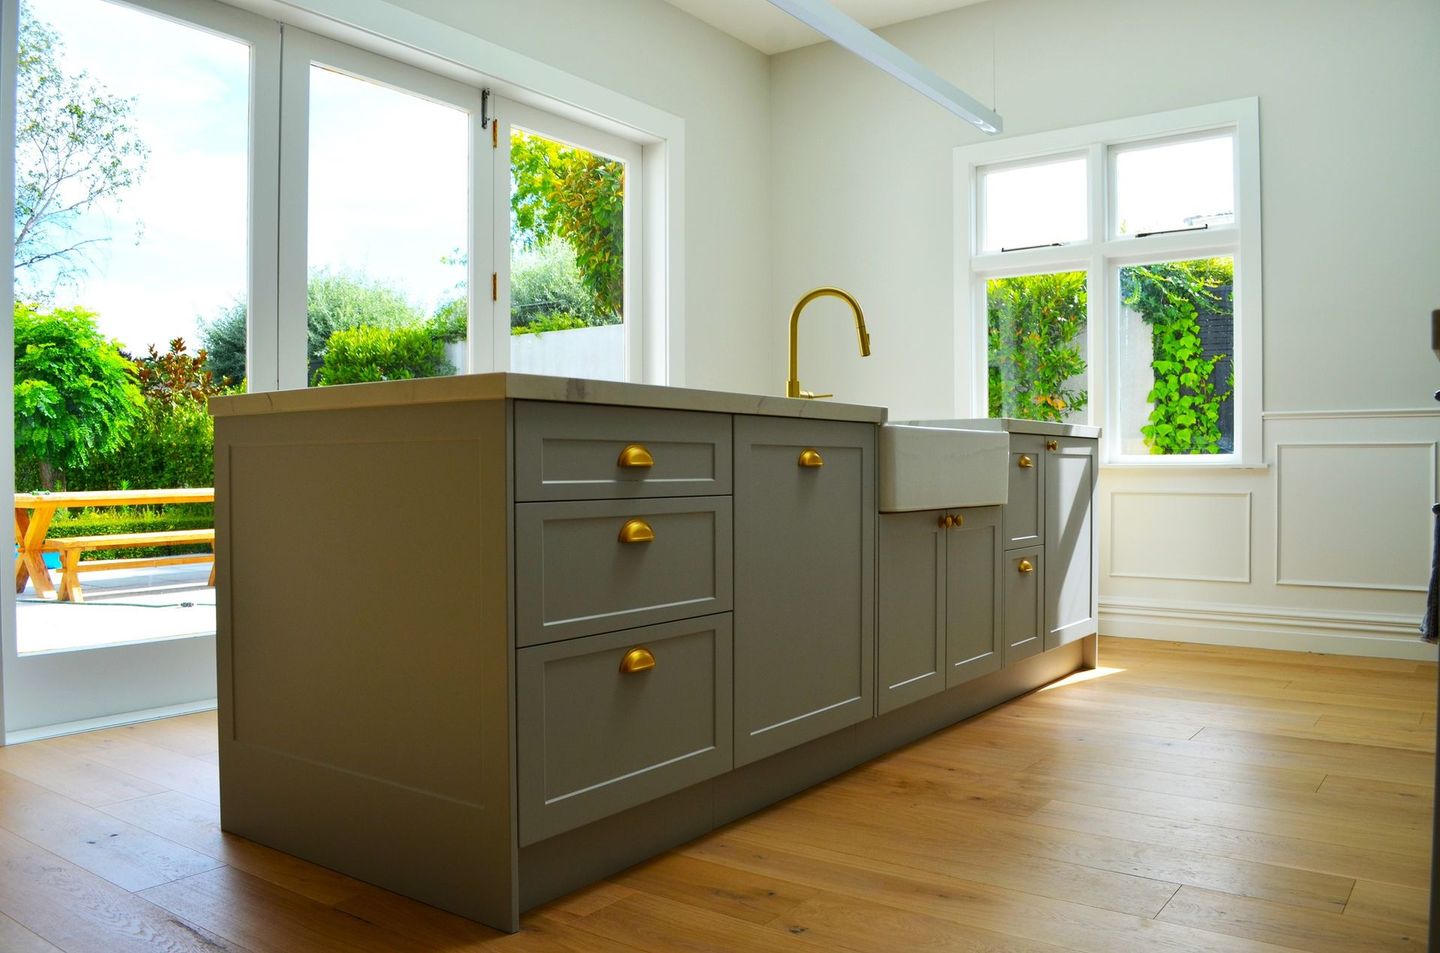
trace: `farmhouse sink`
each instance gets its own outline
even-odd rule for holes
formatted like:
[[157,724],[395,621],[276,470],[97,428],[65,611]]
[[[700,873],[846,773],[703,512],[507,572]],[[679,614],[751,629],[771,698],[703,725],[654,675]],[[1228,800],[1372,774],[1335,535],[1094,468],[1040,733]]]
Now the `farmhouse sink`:
[[1006,504],[1008,497],[1009,432],[973,428],[973,421],[949,421],[892,422],[881,425],[879,440],[879,511],[894,512]]

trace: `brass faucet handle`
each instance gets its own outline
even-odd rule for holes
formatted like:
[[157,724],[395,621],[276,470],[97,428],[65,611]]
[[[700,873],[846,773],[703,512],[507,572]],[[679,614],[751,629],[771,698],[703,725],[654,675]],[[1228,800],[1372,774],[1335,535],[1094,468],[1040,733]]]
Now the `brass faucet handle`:
[[801,398],[808,399],[818,399],[833,398],[834,394],[832,393],[823,393],[819,394],[809,391],[802,390],[799,395]]

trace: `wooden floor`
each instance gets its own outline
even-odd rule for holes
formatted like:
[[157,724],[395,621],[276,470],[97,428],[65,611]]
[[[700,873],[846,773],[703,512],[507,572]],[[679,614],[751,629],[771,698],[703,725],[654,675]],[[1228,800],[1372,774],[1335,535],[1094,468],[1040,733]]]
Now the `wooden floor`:
[[1424,949],[1435,726],[1435,665],[1105,639],[1101,668],[981,715],[660,858],[530,914],[523,933],[508,937],[218,831],[215,717],[196,715],[0,749],[0,951],[90,953],[137,951],[487,951],[599,953],[646,951],[982,951],[1107,953],[1273,951],[1382,953]]

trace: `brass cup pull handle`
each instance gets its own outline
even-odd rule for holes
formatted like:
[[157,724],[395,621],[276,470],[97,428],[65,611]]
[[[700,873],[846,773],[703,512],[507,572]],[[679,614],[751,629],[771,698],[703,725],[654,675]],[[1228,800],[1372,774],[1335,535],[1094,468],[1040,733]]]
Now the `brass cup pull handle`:
[[1051,439],[1053,440],[1047,440],[1046,443],[1047,450],[1052,451],[1058,450],[1058,441]]
[[963,526],[963,515],[959,514],[955,514],[953,518],[953,526],[958,528]]
[[1020,573],[1029,573],[1034,571],[1034,565],[1029,559],[1021,559],[1018,563],[1017,567]]
[[649,468],[654,466],[654,459],[651,453],[643,446],[639,444],[629,444],[620,451],[616,466],[623,468]]
[[626,521],[621,528],[618,537],[619,542],[626,544],[647,543],[655,540],[655,534],[651,526],[643,519],[634,518]]
[[819,468],[823,466],[824,462],[823,458],[819,452],[812,448],[807,448],[800,453],[798,460],[798,466],[805,468]]
[[645,647],[641,646],[630,649],[622,659],[619,670],[622,674],[632,674],[647,671],[655,667],[656,661],[652,652]]
[[1033,459],[1028,455],[1023,455],[1019,456],[1018,465],[1021,468],[1031,468],[1035,465]]

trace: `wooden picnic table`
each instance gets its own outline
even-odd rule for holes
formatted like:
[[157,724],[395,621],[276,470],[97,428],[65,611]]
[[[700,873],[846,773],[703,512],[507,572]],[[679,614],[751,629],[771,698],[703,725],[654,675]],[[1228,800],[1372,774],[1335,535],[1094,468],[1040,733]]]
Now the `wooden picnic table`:
[[187,503],[209,503],[214,501],[214,488],[177,488],[169,489],[113,490],[15,494],[16,582],[16,593],[22,592],[28,580],[33,582],[36,595],[43,599],[55,600],[57,594],[44,560],[44,552],[50,525],[57,510],[62,508],[109,507]]

